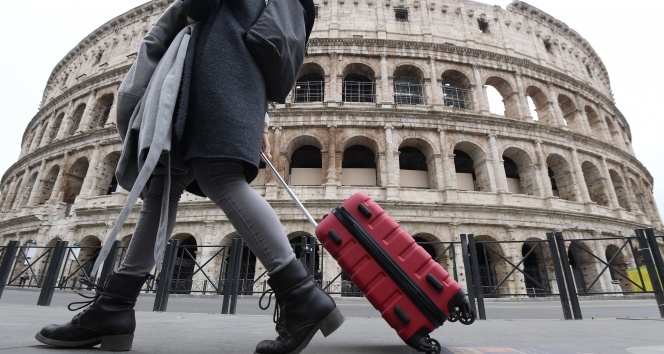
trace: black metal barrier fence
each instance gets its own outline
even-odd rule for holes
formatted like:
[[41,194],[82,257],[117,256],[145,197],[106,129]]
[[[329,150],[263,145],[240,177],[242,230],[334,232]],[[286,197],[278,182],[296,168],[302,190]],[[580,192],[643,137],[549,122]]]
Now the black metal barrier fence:
[[[664,269],[660,247],[664,236],[655,236],[653,229],[638,229],[634,236],[614,238],[577,239],[565,238],[562,232],[546,233],[546,239],[533,239],[525,241],[496,241],[476,237],[472,234],[461,234],[459,242],[417,242],[457,280],[464,285],[480,320],[486,318],[484,299],[489,298],[545,297],[560,300],[565,319],[582,319],[579,297],[594,295],[654,294],[660,313],[664,319],[664,295],[661,279]],[[167,244],[163,261],[144,285],[143,291],[155,293],[154,311],[167,311],[169,294],[208,294],[222,296],[221,313],[235,313],[238,296],[260,293],[268,289],[266,271],[258,271],[256,258],[240,238],[233,240],[230,246],[203,246],[184,244],[179,240],[172,240]],[[19,241],[11,241],[5,246],[0,247],[0,299],[6,286],[40,289],[38,305],[49,306],[55,289],[95,290],[80,282],[80,277],[94,279],[100,284],[120,265],[126,253],[126,248],[116,241],[99,274],[89,274],[100,248],[69,246],[66,241],[59,241],[53,246],[19,245]],[[346,297],[364,297],[346,273],[326,271],[326,260],[332,259],[314,237],[306,236],[291,241],[295,254],[307,267],[320,287],[330,294]],[[598,255],[604,248],[595,246],[601,242],[611,244],[611,251]],[[607,289],[607,278],[613,287]],[[636,265],[628,269],[627,264]]]

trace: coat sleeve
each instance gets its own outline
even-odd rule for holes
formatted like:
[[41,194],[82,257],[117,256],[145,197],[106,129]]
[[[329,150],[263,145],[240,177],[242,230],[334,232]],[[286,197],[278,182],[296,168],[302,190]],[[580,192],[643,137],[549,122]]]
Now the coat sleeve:
[[217,8],[219,4],[219,0],[184,0],[185,4],[185,9],[187,16],[197,21],[202,20],[214,12]]

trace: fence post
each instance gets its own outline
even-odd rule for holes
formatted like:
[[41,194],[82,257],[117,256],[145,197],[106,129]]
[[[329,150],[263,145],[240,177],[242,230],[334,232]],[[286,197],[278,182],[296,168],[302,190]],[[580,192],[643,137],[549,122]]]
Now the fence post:
[[308,242],[308,246],[306,247],[309,247],[307,255],[310,273],[310,274],[315,275],[316,273],[316,239],[314,236],[310,236],[308,237],[307,238]]
[[468,295],[472,309],[476,312],[475,294],[472,268],[468,251],[468,245],[467,238],[466,234],[461,234],[460,236],[462,252],[462,260],[464,264],[465,273],[466,277],[466,286],[468,291]]
[[8,245],[6,246],[4,255],[0,264],[0,298],[1,298],[8,279],[10,274],[11,269],[15,259],[19,246],[19,241],[10,241]]
[[484,307],[483,292],[481,282],[481,277],[479,271],[479,267],[476,246],[474,234],[468,234],[470,258],[474,275],[473,279],[475,286],[477,300],[479,320],[486,320],[485,305]]
[[45,279],[43,283],[37,305],[44,306],[50,306],[56,283],[58,279],[57,278],[64,259],[66,255],[66,248],[68,244],[68,241],[57,241],[55,245],[51,259]]
[[[114,241],[108,254],[104,262],[101,273],[98,279],[98,284],[105,284],[108,277],[114,270],[117,256],[118,252],[118,248],[120,244],[120,240]],[[90,274],[91,277],[95,275]]]
[[653,260],[655,266],[659,275],[659,279],[662,287],[664,287],[664,261],[662,257],[662,254],[659,248],[653,228],[649,228],[645,230],[645,231],[648,242],[650,247]]
[[571,310],[563,273],[561,266],[561,262],[559,257],[554,234],[552,233],[546,233],[555,274],[557,279],[557,283],[562,307],[565,320],[572,320],[573,318]]
[[555,236],[559,254],[563,267],[564,276],[568,291],[575,320],[582,320],[582,315],[578,298],[577,294],[577,290],[571,270],[571,267],[565,246],[562,232],[556,232]]
[[230,254],[230,258],[227,270],[225,283],[224,286],[224,296],[222,306],[222,314],[235,314],[235,310],[237,298],[237,294],[242,255],[243,240],[240,238],[233,239]]
[[167,245],[165,251],[161,270],[156,280],[157,284],[157,291],[153,308],[153,311],[166,311],[169,297],[173,273],[175,266],[175,262],[177,255],[177,251],[180,245],[180,240],[170,240]]
[[656,269],[651,254],[652,250],[649,246],[644,229],[635,230],[640,248],[642,257],[650,278],[661,318],[664,318],[664,295]]

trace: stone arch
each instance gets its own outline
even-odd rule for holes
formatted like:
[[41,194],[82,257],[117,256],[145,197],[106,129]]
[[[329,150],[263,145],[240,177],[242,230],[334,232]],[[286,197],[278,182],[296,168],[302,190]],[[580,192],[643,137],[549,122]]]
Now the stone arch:
[[342,101],[345,102],[376,102],[375,72],[371,67],[365,64],[357,63],[353,63],[346,66],[343,70]]
[[293,96],[293,103],[319,102],[323,102],[325,93],[325,70],[319,63],[309,62],[303,64],[295,84],[295,90]]
[[[517,171],[510,171],[508,164],[504,163],[505,172],[508,179],[508,185],[510,188],[510,192],[514,193],[540,196],[541,194],[538,186],[537,177],[537,171],[533,163],[531,156],[525,151],[521,149],[513,147],[508,147],[503,153],[503,161],[507,158],[513,161]],[[510,182],[510,178],[512,178],[512,182]]]
[[95,276],[94,274],[90,274],[101,248],[101,240],[96,236],[90,235],[83,238],[79,243],[78,263],[69,269],[70,276],[82,276],[85,274],[91,276]]
[[454,156],[455,172],[456,172],[458,189],[463,190],[470,190],[487,192],[491,191],[491,185],[485,152],[477,145],[470,142],[458,142],[453,149]]
[[37,180],[38,173],[34,172],[29,179],[24,191],[23,190],[23,195],[19,204],[18,208],[20,209],[26,206],[27,205],[34,188]]
[[79,104],[76,109],[73,115],[68,119],[66,127],[66,136],[70,136],[74,134],[78,129],[85,111],[86,105],[84,104]]
[[196,270],[196,262],[198,255],[198,243],[196,239],[193,235],[186,233],[180,233],[171,237],[171,240],[180,240],[181,242],[176,255],[174,272],[170,289],[172,293],[183,294],[187,294],[191,293],[193,286],[193,277]]
[[41,205],[45,204],[51,197],[53,190],[56,181],[60,171],[60,167],[57,165],[53,165],[48,173],[42,181],[39,196],[37,197],[36,204]]
[[300,136],[292,141],[289,145],[288,149],[289,163],[288,175],[289,179],[289,184],[294,185],[307,185],[318,186],[322,185],[323,172],[322,167],[322,145],[318,139],[312,136]]
[[528,86],[526,89],[526,95],[529,101],[529,107],[531,102],[532,104],[531,110],[535,112],[535,116],[533,116],[533,119],[547,125],[555,126],[556,124],[555,114],[550,102],[548,95],[544,91],[539,88],[535,86]]
[[51,126],[51,128],[47,137],[47,143],[53,142],[52,141],[56,138],[61,126],[62,122],[64,118],[64,112],[62,112],[56,116],[56,118]]
[[607,195],[605,185],[601,174],[599,170],[592,162],[588,161],[584,161],[582,164],[582,171],[583,175],[588,191],[591,201],[595,202],[603,206],[609,206],[609,199]]
[[34,146],[34,150],[38,148],[42,145],[42,141],[48,126],[48,121],[44,121],[39,127],[37,131],[36,132],[35,137],[33,142]]
[[422,69],[416,66],[408,64],[397,66],[393,74],[393,88],[394,104],[409,104],[414,105],[425,104],[426,102],[423,89],[424,77]]
[[575,240],[568,245],[568,257],[576,287],[579,294],[583,294],[591,292],[595,287],[599,287],[599,282],[595,281],[591,288],[589,288],[592,281],[597,278],[597,270],[595,266],[595,260],[588,251],[590,249],[583,241]]
[[549,292],[549,280],[546,265],[546,260],[547,254],[545,253],[546,249],[542,247],[542,240],[535,238],[530,238],[521,246],[521,256],[524,257],[523,264],[524,279],[527,295],[532,296],[547,295]]
[[15,184],[14,189],[6,205],[6,210],[12,210],[14,206],[16,199],[17,198],[20,191],[21,185],[22,187],[23,179],[19,178]]
[[365,136],[358,135],[350,138],[343,143],[344,149],[342,160],[342,185],[351,185],[376,186],[380,185],[379,177],[378,146],[377,142]]
[[638,207],[642,213],[646,214],[647,212],[646,202],[644,198],[644,195],[641,189],[633,178],[630,179],[630,180],[632,188],[632,191],[635,197]]
[[567,127],[576,132],[582,133],[584,132],[582,124],[581,119],[580,111],[575,102],[565,94],[558,94],[558,103],[560,108],[563,115],[564,120]]
[[613,145],[619,146],[619,142],[622,141],[622,137],[616,128],[616,127],[609,116],[605,116],[605,121],[611,138],[610,141]]
[[622,131],[623,140],[625,144],[627,149],[631,149],[631,136],[628,129],[622,126],[620,126],[620,130]]
[[120,152],[112,152],[107,155],[97,167],[96,178],[96,184],[94,187],[92,195],[97,196],[109,195],[116,191],[118,183],[115,176],[115,172],[120,156]]
[[576,185],[570,165],[564,157],[556,153],[552,153],[547,157],[546,161],[549,177],[551,181],[553,195],[565,200],[578,201]]
[[435,161],[433,158],[433,149],[430,143],[420,138],[408,138],[403,141],[399,147],[399,158],[400,184],[403,187],[428,188],[436,187]]
[[446,107],[464,109],[472,109],[471,88],[471,83],[467,76],[461,72],[456,70],[445,70],[441,76],[442,91],[444,103]]
[[448,249],[449,244],[442,242],[435,235],[425,232],[417,233],[413,235],[414,240],[422,247],[426,250],[429,255],[446,270],[452,276],[456,279],[456,262],[453,248]]
[[616,171],[610,168],[609,172],[610,176],[619,205],[621,208],[629,210],[629,194],[623,179],[620,174]]
[[489,91],[492,87],[499,94],[502,99],[503,108],[503,114],[500,113],[500,107],[495,108],[490,106],[491,113],[500,115],[511,118],[516,118],[520,117],[518,109],[517,94],[513,89],[511,84],[506,80],[497,76],[491,76],[485,81],[485,85],[490,87],[487,87],[487,95],[490,95]]
[[625,252],[620,251],[619,247],[613,244],[607,246],[605,251],[605,255],[609,268],[611,279],[619,282],[620,287],[623,291],[627,291],[631,289],[631,283],[627,277],[625,277],[628,273],[628,267],[630,264],[630,262],[626,261]]
[[62,201],[68,204],[73,204],[77,196],[80,194],[83,183],[86,176],[89,165],[87,158],[81,157],[75,161],[75,162],[70,168],[65,177],[63,184],[64,196]]
[[97,101],[91,113],[90,128],[94,128],[98,127],[100,128],[105,126],[107,122],[111,112],[114,101],[114,93],[104,93]]
[[587,104],[584,108],[588,121],[590,127],[591,133],[594,137],[600,140],[604,141],[604,128],[602,124],[599,116],[595,110]]
[[54,237],[47,242],[43,248],[37,250],[38,254],[41,250],[41,253],[48,252],[48,254],[42,257],[41,255],[36,255],[35,260],[40,259],[38,266],[40,270],[38,276],[40,280],[40,285],[48,272],[53,254],[53,250],[57,242],[63,240],[59,237]]
[[476,253],[478,259],[480,281],[484,296],[489,297],[494,297],[499,294],[504,294],[511,293],[507,286],[506,282],[499,286],[499,282],[505,278],[509,272],[505,259],[505,253],[500,244],[496,242],[496,238],[486,235],[475,236]]

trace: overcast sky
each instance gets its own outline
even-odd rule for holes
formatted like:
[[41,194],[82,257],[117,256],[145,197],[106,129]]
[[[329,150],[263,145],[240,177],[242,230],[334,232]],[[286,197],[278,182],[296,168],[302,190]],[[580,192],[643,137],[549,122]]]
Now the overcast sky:
[[[659,161],[664,152],[663,144],[664,126],[662,115],[664,72],[662,55],[664,51],[659,26],[664,9],[664,2],[659,0],[554,0],[531,0],[527,2],[567,24],[587,40],[600,56],[608,70],[617,106],[630,123],[636,155],[654,177],[655,196],[660,209],[664,208],[664,166]],[[146,2],[142,0],[0,0],[0,31],[3,35],[3,53],[0,57],[0,110],[4,124],[0,129],[0,176],[18,159],[22,136],[27,125],[37,112],[45,85],[52,70],[62,58],[86,36],[112,18]],[[481,2],[499,5],[504,9],[510,0],[490,0]]]

